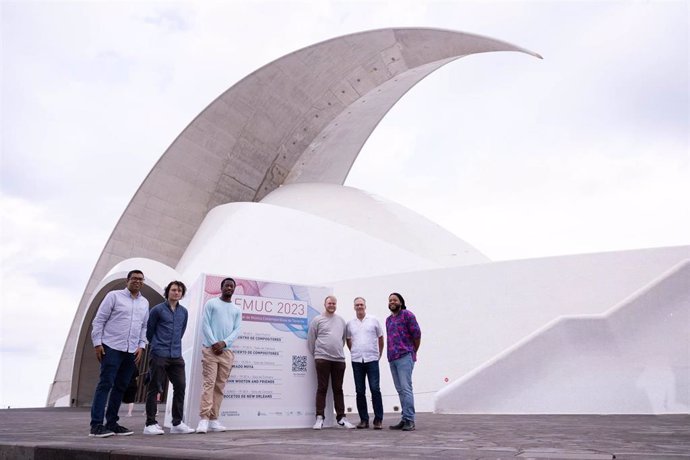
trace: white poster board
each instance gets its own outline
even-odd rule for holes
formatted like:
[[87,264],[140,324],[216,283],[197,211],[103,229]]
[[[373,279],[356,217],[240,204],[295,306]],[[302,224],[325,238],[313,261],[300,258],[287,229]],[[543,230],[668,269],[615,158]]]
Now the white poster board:
[[[220,409],[219,421],[229,429],[274,428],[296,428],[310,427],[314,423],[316,380],[313,358],[307,350],[308,323],[321,312],[324,298],[331,293],[330,289],[322,287],[311,287],[234,278],[237,285],[232,301],[242,312],[242,327],[238,338],[231,347],[236,359],[224,391],[224,399]],[[220,296],[220,283],[226,276],[203,274],[190,288],[181,303],[189,309],[187,329],[182,341],[183,358],[186,364],[186,393],[184,409],[184,421],[194,428],[199,420],[199,407],[202,382],[201,371],[201,322],[203,307],[208,299]],[[173,389],[169,386],[164,426],[172,426],[171,408]]]

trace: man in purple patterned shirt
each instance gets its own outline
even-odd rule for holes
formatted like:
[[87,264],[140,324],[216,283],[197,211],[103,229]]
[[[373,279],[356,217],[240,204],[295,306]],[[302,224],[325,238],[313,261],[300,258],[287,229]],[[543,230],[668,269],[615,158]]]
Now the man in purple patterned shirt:
[[389,308],[391,315],[386,319],[387,341],[387,355],[395,387],[398,393],[402,409],[402,417],[399,423],[388,427],[393,430],[415,431],[415,419],[414,396],[412,384],[412,373],[416,359],[416,355],[421,342],[421,331],[414,314],[406,309],[404,298],[398,293],[392,293],[389,297]]

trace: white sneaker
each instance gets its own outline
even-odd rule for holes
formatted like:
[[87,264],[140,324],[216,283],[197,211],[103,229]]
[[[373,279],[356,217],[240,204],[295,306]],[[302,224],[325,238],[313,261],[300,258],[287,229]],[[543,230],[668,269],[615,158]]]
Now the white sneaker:
[[337,427],[339,428],[352,429],[356,428],[355,425],[351,424],[344,416],[340,421],[337,422]]
[[214,432],[224,432],[228,429],[225,426],[221,425],[219,421],[217,420],[210,420],[209,423],[209,431]]
[[321,430],[323,426],[324,421],[324,417],[319,415],[319,416],[316,417],[316,421],[312,428],[315,430]]
[[205,419],[201,419],[198,424],[198,425],[196,429],[196,433],[207,433],[209,425],[209,420]]
[[149,425],[144,427],[143,431],[143,435],[162,435],[164,434],[164,430],[157,424],[152,424],[154,425]]
[[188,434],[193,433],[196,431],[195,430],[188,426],[183,422],[180,423],[180,424],[176,426],[174,424],[171,428],[170,431],[171,434]]

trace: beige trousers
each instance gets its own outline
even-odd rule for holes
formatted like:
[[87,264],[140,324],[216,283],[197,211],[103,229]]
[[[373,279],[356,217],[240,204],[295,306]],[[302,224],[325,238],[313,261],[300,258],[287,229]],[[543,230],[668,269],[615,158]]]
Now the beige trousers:
[[224,397],[224,388],[231,371],[234,360],[234,355],[231,350],[224,350],[222,354],[218,355],[214,354],[210,347],[202,347],[202,388],[200,406],[200,415],[202,419],[216,420],[219,416],[220,407]]

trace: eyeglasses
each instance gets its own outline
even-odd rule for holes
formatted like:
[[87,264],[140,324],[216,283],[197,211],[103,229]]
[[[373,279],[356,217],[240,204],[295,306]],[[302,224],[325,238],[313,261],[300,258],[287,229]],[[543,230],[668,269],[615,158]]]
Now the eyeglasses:
[[144,278],[136,277],[132,277],[131,276],[130,281],[139,282],[144,282],[145,280]]

